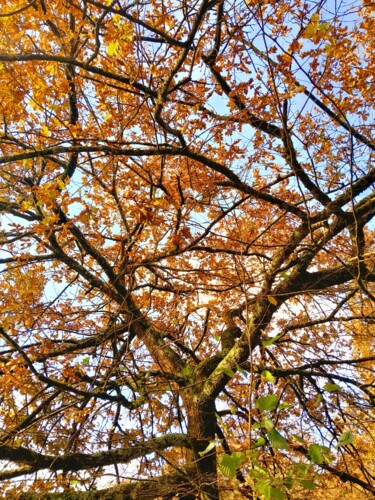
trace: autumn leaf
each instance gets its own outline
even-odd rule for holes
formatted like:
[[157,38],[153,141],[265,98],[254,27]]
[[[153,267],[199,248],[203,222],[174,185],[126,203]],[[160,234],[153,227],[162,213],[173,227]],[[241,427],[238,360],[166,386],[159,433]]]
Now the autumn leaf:
[[115,40],[108,44],[107,49],[107,53],[109,56],[113,56],[117,51],[119,46],[119,41],[117,40]]
[[304,29],[301,35],[301,38],[310,39],[316,43],[327,35],[331,28],[330,24],[328,22],[320,23],[320,18],[319,13],[316,12],[311,16],[310,21]]
[[278,305],[277,299],[276,301],[275,297],[268,295],[270,296],[267,296],[268,301],[273,305],[276,306]]
[[370,1],[352,9],[343,3],[223,1],[169,2],[32,1],[2,0],[0,19],[0,400],[0,491],[8,498],[100,495],[145,498],[242,498],[246,487],[256,496],[273,500],[298,497],[345,498],[351,490],[359,497],[373,497],[374,421],[375,168],[374,9]]

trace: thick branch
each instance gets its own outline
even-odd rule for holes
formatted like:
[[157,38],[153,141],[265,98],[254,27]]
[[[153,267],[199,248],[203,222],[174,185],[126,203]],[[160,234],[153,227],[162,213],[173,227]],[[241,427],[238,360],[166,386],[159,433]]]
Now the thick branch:
[[0,446],[0,460],[7,460],[12,462],[29,466],[39,470],[46,469],[52,470],[75,471],[83,470],[95,467],[101,467],[114,464],[125,464],[137,458],[172,447],[182,447],[190,449],[194,446],[199,445],[199,440],[193,440],[184,434],[170,434],[164,436],[152,439],[148,441],[131,444],[126,448],[122,448],[90,454],[76,453],[59,456],[45,455],[35,452],[23,447]]

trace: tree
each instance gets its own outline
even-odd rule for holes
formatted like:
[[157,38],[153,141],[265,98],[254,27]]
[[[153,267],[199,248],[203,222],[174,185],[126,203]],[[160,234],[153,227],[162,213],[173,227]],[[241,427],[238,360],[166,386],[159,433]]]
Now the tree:
[[222,0],[127,2],[118,0],[2,1],[0,45],[1,182],[0,186],[1,234],[1,436],[0,449],[2,490],[8,497],[47,498],[273,498],[305,498],[311,489],[324,497],[368,498],[375,493],[373,478],[374,446],[374,236],[375,195],[374,138],[375,5],[370,2],[333,3],[324,1]]

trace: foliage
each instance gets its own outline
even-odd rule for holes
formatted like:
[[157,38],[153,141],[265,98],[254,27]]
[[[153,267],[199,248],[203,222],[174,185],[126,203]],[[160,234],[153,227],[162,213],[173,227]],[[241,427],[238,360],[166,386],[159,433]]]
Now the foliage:
[[337,2],[301,0],[159,0],[128,2],[117,0],[2,0],[0,19],[0,213],[0,259],[2,282],[0,290],[1,489],[6,497],[39,498],[256,498],[269,499],[306,498],[312,490],[317,498],[370,498],[374,493],[374,307],[375,123],[375,5],[370,2]]

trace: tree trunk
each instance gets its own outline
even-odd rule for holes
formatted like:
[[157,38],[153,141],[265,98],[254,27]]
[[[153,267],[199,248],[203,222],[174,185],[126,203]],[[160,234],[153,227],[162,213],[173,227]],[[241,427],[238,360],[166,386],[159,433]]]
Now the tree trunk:
[[187,410],[188,426],[188,434],[191,438],[204,439],[204,444],[194,447],[192,455],[196,472],[197,488],[200,492],[204,492],[210,500],[215,500],[219,499],[219,494],[217,480],[216,453],[215,448],[207,453],[201,454],[215,438],[216,420],[216,413],[214,400],[203,398],[199,395],[195,395],[192,397],[185,397],[185,406]]

